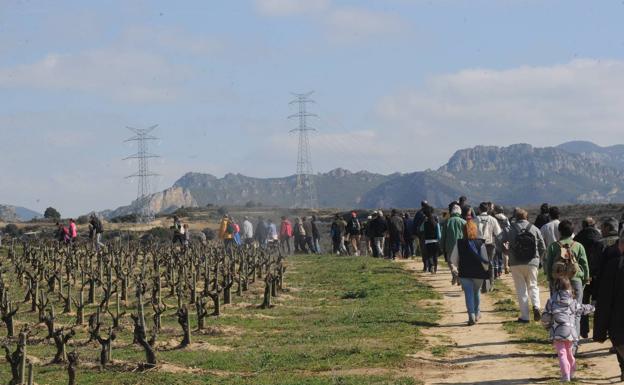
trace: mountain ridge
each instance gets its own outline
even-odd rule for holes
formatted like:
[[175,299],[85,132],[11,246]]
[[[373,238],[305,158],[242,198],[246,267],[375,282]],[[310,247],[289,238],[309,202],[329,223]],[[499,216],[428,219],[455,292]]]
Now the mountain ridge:
[[[337,208],[417,207],[423,199],[440,208],[460,195],[469,195],[473,202],[489,200],[508,205],[538,204],[545,201],[556,203],[591,203],[624,201],[624,145],[604,147],[585,141],[574,141],[551,147],[536,147],[522,142],[503,147],[482,145],[458,150],[439,169],[384,175],[363,170],[354,172],[340,167],[314,176],[320,207]],[[167,200],[157,193],[151,197],[158,202],[151,205],[169,212],[182,206],[229,205],[244,205],[251,202],[271,206],[293,207],[297,176],[265,178],[250,177],[237,173],[229,173],[220,178],[211,174],[195,172],[188,172],[178,179],[170,189],[181,189],[175,194],[169,193]],[[136,205],[125,206],[125,213]],[[110,213],[120,213],[119,209]]]

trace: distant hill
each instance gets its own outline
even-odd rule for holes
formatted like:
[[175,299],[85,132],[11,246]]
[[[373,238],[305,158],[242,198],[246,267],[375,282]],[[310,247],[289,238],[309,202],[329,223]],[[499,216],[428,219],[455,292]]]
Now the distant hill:
[[9,205],[0,205],[0,220],[5,222],[28,221],[36,217],[42,218],[42,214],[26,208],[22,207],[15,206]]
[[[280,178],[257,178],[249,177],[239,174],[227,174],[222,179],[209,174],[188,173],[174,183],[174,187],[180,187],[189,191],[199,205],[213,204],[218,205],[244,205],[248,202],[257,202],[267,205],[289,207],[295,205],[295,198],[296,176],[291,176]],[[360,205],[363,195],[372,189],[394,177],[371,173],[365,171],[355,172],[339,168],[326,173],[318,174],[315,179],[315,184],[319,198],[319,206],[324,207],[355,207]]]
[[610,166],[624,170],[624,145],[616,145],[605,147],[599,146],[591,142],[583,141],[572,141],[559,145],[557,148],[561,149],[570,153],[583,155],[588,158]]
[[363,205],[367,207],[385,206],[406,207],[416,207],[423,198],[429,200],[437,206],[445,205],[461,193],[469,196],[474,204],[479,201],[492,201],[504,204],[523,205],[545,202],[554,202],[559,204],[624,202],[624,170],[605,164],[600,160],[554,147],[535,148],[527,144],[517,144],[507,147],[481,146],[457,151],[446,164],[436,171],[404,175],[390,181],[365,195]]
[[[562,204],[603,203],[624,202],[624,145],[601,147],[590,142],[567,142],[557,147],[537,148],[527,144],[515,144],[507,147],[483,146],[459,150],[439,169],[402,174],[382,175],[365,171],[353,172],[340,168],[315,176],[320,207],[335,208],[417,207],[423,199],[438,207],[444,207],[451,201],[461,195],[468,195],[472,203],[492,201],[507,205],[533,205],[545,202]],[[204,206],[208,204],[238,206],[253,202],[269,206],[292,207],[295,202],[296,176],[277,178],[257,178],[236,174],[228,174],[221,178],[208,174],[190,172],[181,177],[171,188],[150,197],[150,205],[155,212],[171,212],[180,207]],[[109,217],[131,213],[139,207],[135,203],[104,214]]]

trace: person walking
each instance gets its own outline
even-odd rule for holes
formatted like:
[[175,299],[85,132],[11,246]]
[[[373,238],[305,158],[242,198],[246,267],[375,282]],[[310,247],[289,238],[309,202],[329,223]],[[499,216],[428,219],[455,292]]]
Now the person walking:
[[534,225],[539,229],[541,229],[546,223],[550,222],[549,209],[550,208],[548,203],[543,203],[540,207],[540,213],[536,218]]
[[261,215],[258,219],[258,223],[256,224],[256,228],[254,234],[256,241],[261,248],[266,249],[269,229],[267,223]]
[[302,225],[305,233],[304,238],[305,245],[307,248],[309,254],[315,253],[315,249],[313,239],[313,230],[312,221],[307,219],[310,219],[306,217],[302,217]]
[[392,209],[388,228],[390,253],[389,258],[394,259],[401,254],[401,245],[403,241],[404,229],[404,223],[402,218],[400,214],[397,209]]
[[[173,225],[170,227],[173,231],[172,243],[175,244],[177,241],[182,247],[184,243],[184,238],[183,234],[184,232],[183,225],[181,221],[178,216],[174,215],[173,218]],[[221,229],[224,224],[222,219],[220,226],[219,237],[220,239],[224,239],[222,237]]]
[[333,253],[340,255],[346,255],[347,253],[344,244],[344,235],[346,230],[345,226],[344,221],[341,217],[340,214],[336,214],[333,222],[330,229],[333,247]]
[[437,217],[435,217],[433,208],[429,206],[424,210],[425,220],[422,226],[421,232],[423,236],[425,246],[425,250],[424,254],[427,260],[428,272],[435,274],[437,273],[438,261],[440,250],[440,246],[439,242],[441,238],[441,229]]
[[530,322],[529,315],[529,298],[532,302],[534,320],[538,321],[541,319],[539,290],[538,285],[538,270],[541,259],[545,252],[546,248],[540,230],[528,221],[528,214],[526,210],[519,208],[515,208],[515,223],[512,224],[508,233],[502,241],[508,242],[510,246],[509,255],[509,263],[520,310],[520,316],[517,321],[521,323],[526,323]]
[[[599,275],[601,258],[605,248],[602,239],[602,233],[597,229],[595,220],[591,217],[587,217],[582,222],[582,230],[574,237],[574,241],[580,243],[585,248],[590,272],[590,279],[583,293],[583,297],[578,299],[584,304],[591,304],[597,297],[597,293],[595,289],[599,280],[598,273]],[[588,338],[590,328],[589,321],[589,317],[585,315],[581,317],[580,326],[580,336],[583,338]]]
[[560,212],[558,207],[554,206],[549,208],[549,215],[550,221],[544,225],[540,229],[547,248],[552,244],[560,240],[561,236],[558,230],[558,227],[560,223]]
[[268,229],[267,240],[268,244],[273,245],[279,245],[279,235],[277,229],[277,227],[270,217],[267,221],[268,223]]
[[373,211],[373,217],[369,224],[369,232],[371,237],[373,241],[373,257],[378,258],[382,258],[384,253],[384,243],[385,235],[388,229],[387,223],[385,219],[381,210]]
[[489,262],[485,243],[482,239],[478,239],[478,230],[476,224],[472,221],[464,222],[462,233],[462,238],[457,239],[450,255],[450,265],[453,276],[457,276],[461,284],[465,299],[466,307],[468,315],[468,325],[471,326],[480,320],[481,316],[480,307],[480,291],[484,281],[489,277]]
[[244,244],[248,245],[252,245],[254,241],[254,238],[253,225],[249,219],[249,217],[245,216],[242,225],[242,233],[241,237],[243,241]]
[[421,232],[422,225],[426,219],[425,216],[424,211],[429,205],[427,201],[423,200],[421,203],[421,208],[416,213],[413,220],[414,224],[414,235],[416,239],[416,243],[418,247],[421,257],[423,261],[423,271],[428,271],[427,260],[425,254],[425,247],[423,234]]
[[360,254],[359,250],[359,246],[361,234],[361,224],[359,220],[355,211],[352,211],[346,228],[346,232],[349,238],[349,242],[353,255],[358,256]]
[[293,231],[294,236],[295,248],[295,252],[307,253],[305,240],[306,234],[305,230],[302,224],[301,218],[296,217]]
[[[222,218],[219,229],[218,237],[223,243],[224,247],[228,250],[233,246],[235,242],[234,239],[234,235],[236,231],[235,229],[233,220],[226,214]],[[184,238],[183,232],[183,228],[181,225],[182,230],[180,237]]]
[[293,228],[291,223],[286,216],[281,216],[280,233],[280,246],[283,252],[289,255],[292,253],[291,248],[291,239],[293,236]]
[[70,218],[69,221],[69,227],[70,239],[70,243],[73,244],[76,242],[77,238],[77,226],[73,218]]
[[414,257],[415,253],[414,246],[414,220],[410,216],[408,212],[405,212],[403,220],[404,220],[403,255],[406,258],[410,257]]
[[[559,222],[558,231],[562,240],[553,243],[548,247],[547,256],[544,265],[544,272],[549,281],[552,294],[555,289],[554,283],[560,278],[566,278],[570,280],[575,297],[580,300],[583,298],[584,286],[588,283],[590,276],[589,267],[585,249],[582,244],[573,240],[573,224],[568,220]],[[576,333],[580,336],[580,324],[581,314],[577,315],[575,323]],[[574,354],[578,348],[578,342],[574,342]]]
[[497,249],[494,260],[495,279],[499,277],[504,273],[509,275],[509,246],[508,242],[504,242],[503,240],[508,233],[511,225],[509,220],[505,214],[504,207],[495,204],[494,211],[494,218],[497,220],[502,231],[497,240]]
[[320,243],[321,236],[320,229],[320,223],[317,218],[315,214],[314,216],[313,214],[311,222],[312,226],[312,234],[313,238],[314,250],[316,254],[320,254],[323,252],[322,251]]
[[100,219],[94,214],[93,213],[90,217],[90,221],[89,222],[93,230],[94,234],[94,242],[96,250],[96,252],[99,252],[104,245],[101,241],[102,235],[104,231],[103,225]]
[[[502,232],[502,231],[498,222],[489,212],[489,205],[486,201],[479,204],[479,214],[475,219],[479,232],[479,238],[484,240],[488,255],[488,258],[490,262],[490,266],[493,268],[496,249],[496,241]],[[495,279],[495,270],[492,268],[490,272],[490,278],[484,282],[484,291],[487,292],[491,291],[494,279]]]
[[622,232],[619,241],[606,249],[603,257],[605,261],[604,267],[600,275],[600,285],[598,289],[596,312],[594,318],[594,322],[593,339],[598,342],[604,342],[609,338],[615,350],[620,368],[621,372],[620,380],[624,382],[624,232]]
[[544,313],[542,315],[542,323],[545,328],[549,330],[549,337],[558,356],[560,366],[561,382],[570,382],[574,377],[576,369],[575,353],[574,346],[578,345],[579,335],[575,325],[575,320],[583,315],[588,315],[594,312],[594,306],[587,304],[583,305],[576,299],[573,293],[572,286],[569,279],[565,277],[560,277],[554,283],[554,290],[545,307]]
[[[461,216],[461,208],[456,204],[452,204],[450,207],[450,217],[446,222],[444,226],[444,231],[442,231],[443,237],[441,241],[442,249],[445,257],[445,261],[451,266],[451,262],[450,258],[453,251],[454,250],[458,240],[464,237],[466,221]],[[452,274],[452,284],[460,284],[457,274]],[[451,269],[452,273],[455,270]]]

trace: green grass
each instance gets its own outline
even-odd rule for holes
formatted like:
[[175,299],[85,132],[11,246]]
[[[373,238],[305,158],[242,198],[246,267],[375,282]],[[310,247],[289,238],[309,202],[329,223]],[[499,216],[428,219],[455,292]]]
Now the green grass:
[[[100,370],[79,367],[78,382],[83,385],[94,384],[257,384],[304,384],[309,385],[332,384],[361,384],[414,385],[418,381],[398,376],[331,376],[332,371],[365,368],[400,368],[406,361],[407,354],[427,347],[419,328],[436,325],[438,315],[434,309],[418,305],[420,300],[438,298],[432,289],[418,282],[413,275],[392,262],[361,257],[295,256],[288,259],[284,293],[277,298],[272,309],[263,310],[256,308],[261,302],[262,285],[258,282],[241,297],[233,296],[234,306],[223,306],[221,318],[208,318],[207,327],[215,328],[213,335],[193,333],[193,343],[208,343],[224,351],[159,349],[157,356],[159,360],[182,368],[194,368],[205,371],[200,373],[165,373],[156,371],[136,373],[120,369]],[[27,346],[28,354],[42,361],[35,368],[35,383],[67,383],[65,365],[47,365],[56,350],[48,342]],[[124,328],[113,345],[113,358],[131,366],[144,360],[144,353],[132,341],[130,319],[123,319]],[[181,340],[181,331],[171,308],[163,317],[164,332],[159,335],[159,341]],[[84,345],[76,344],[82,362],[95,363],[99,354],[99,344]],[[36,315],[29,312],[30,304],[21,304],[17,321],[34,323]],[[0,364],[0,384],[9,381],[9,365]],[[57,326],[73,324],[75,317],[58,314]],[[86,340],[86,331],[80,328],[76,337],[77,342]],[[105,328],[111,323],[107,315],[104,320]],[[55,298],[56,311],[60,313],[61,308]],[[86,312],[87,316],[95,310],[92,305]],[[167,302],[173,307],[175,301],[168,297]],[[4,327],[0,327],[0,334],[5,335]],[[37,337],[45,336],[42,328]],[[196,324],[193,311],[191,323]],[[13,298],[24,298],[15,294]]]

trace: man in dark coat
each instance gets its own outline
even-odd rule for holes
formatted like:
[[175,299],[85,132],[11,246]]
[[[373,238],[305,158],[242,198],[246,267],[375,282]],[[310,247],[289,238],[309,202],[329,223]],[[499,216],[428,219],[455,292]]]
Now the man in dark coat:
[[400,214],[396,209],[392,209],[389,225],[390,256],[394,260],[401,251],[401,245],[403,242],[404,230],[405,228],[402,216]]
[[540,208],[540,213],[537,217],[534,224],[538,229],[541,229],[541,227],[549,222],[550,222],[550,218],[549,213],[550,208],[548,203],[543,203]]
[[[595,282],[597,288],[598,277],[598,273],[600,269],[600,262],[604,249],[604,245],[602,239],[602,234],[596,227],[596,223],[592,217],[586,217],[582,223],[582,230],[574,237],[574,241],[581,243],[584,247],[587,255],[591,279],[583,293],[582,304],[591,304],[593,299],[598,295],[593,290]],[[584,338],[588,338],[589,328],[589,316],[585,315],[581,317],[580,335]]]
[[621,381],[624,381],[624,234],[622,234],[618,243],[608,248],[605,252],[603,256],[605,264],[600,277],[600,285],[594,323],[594,340],[600,342],[605,342],[608,336],[616,351],[621,371]]
[[387,223],[381,211],[375,211],[373,214],[373,219],[369,222],[368,227],[369,237],[371,237],[373,241],[373,257],[379,258],[383,257],[384,244],[384,240],[385,234],[388,229]]

